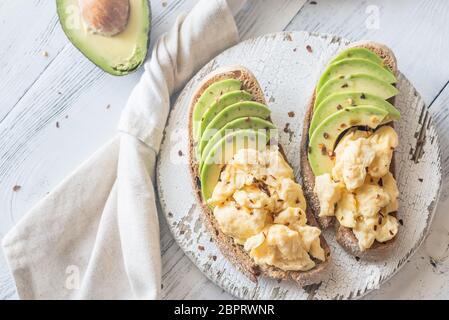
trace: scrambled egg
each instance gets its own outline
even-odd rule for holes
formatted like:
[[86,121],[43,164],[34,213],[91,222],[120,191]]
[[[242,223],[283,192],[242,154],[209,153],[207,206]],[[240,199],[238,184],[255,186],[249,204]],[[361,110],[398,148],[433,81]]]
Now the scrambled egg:
[[315,182],[315,186],[314,191],[319,198],[320,206],[320,210],[319,217],[328,216],[334,216],[335,203],[340,200],[341,196],[342,187],[342,183],[333,181],[330,174],[322,174],[324,175],[317,176]]
[[358,241],[361,250],[367,250],[373,245],[374,241],[383,242],[391,240],[398,233],[398,222],[396,218],[389,214],[398,211],[398,197],[399,193],[396,181],[389,170],[394,149],[398,144],[398,136],[394,129],[388,126],[384,126],[372,133],[359,130],[351,130],[342,138],[335,150],[335,164],[332,171],[332,175],[326,174],[316,177],[315,184],[315,192],[319,200],[321,209],[320,216],[335,216],[341,225],[352,229]]
[[357,223],[356,224],[356,219],[358,215],[357,210],[357,204],[355,196],[351,193],[343,189],[342,193],[340,197],[340,201],[338,202],[338,206],[335,211],[335,215],[341,225],[345,227],[351,228],[355,228]]
[[314,259],[325,261],[325,253],[320,243],[320,229],[307,225],[306,208],[306,203],[301,186],[294,181],[294,172],[279,152],[278,147],[271,147],[266,150],[244,149],[239,150],[225,167],[208,203],[214,207],[214,215],[222,231],[233,238],[236,243],[242,245],[257,264],[274,266],[286,271],[306,271],[312,269],[315,265]]

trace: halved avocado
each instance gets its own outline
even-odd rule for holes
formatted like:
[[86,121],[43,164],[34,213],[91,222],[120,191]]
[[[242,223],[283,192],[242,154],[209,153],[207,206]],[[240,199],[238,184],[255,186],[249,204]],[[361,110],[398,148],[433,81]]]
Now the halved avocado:
[[146,57],[148,49],[151,20],[151,12],[148,0],[129,0],[129,18],[125,29],[116,35],[112,36],[106,36],[95,33],[88,28],[81,15],[80,5],[78,0],[56,0],[58,16],[63,30],[74,46],[90,60],[99,67],[110,74],[120,76],[128,74],[134,71],[142,65]]
[[[375,53],[368,49],[360,47],[352,47],[354,48],[349,48],[345,50],[344,50],[335,57],[331,62],[331,63],[339,61],[344,59],[351,58],[359,58],[369,60],[375,64],[383,66],[383,61],[381,57],[380,57]],[[388,67],[387,70],[389,70]]]
[[336,93],[355,92],[366,92],[366,93],[378,96],[383,99],[387,99],[397,95],[399,91],[392,85],[367,74],[354,74],[339,78],[338,78],[327,81],[325,85],[317,93],[314,106],[318,106],[323,100],[332,94]]
[[316,90],[318,92],[325,83],[331,79],[342,77],[352,74],[367,74],[372,76],[380,80],[384,81],[388,83],[395,83],[397,80],[395,76],[389,71],[377,64],[370,61],[370,60],[358,58],[348,58],[332,63],[328,67],[323,73],[318,83]]
[[388,114],[386,110],[372,106],[361,106],[357,107],[348,107],[333,114],[327,118],[317,127],[309,141],[308,148],[308,157],[311,168],[316,177],[325,173],[330,173],[334,164],[333,153],[338,139],[343,132],[352,127],[359,126],[364,126],[374,129],[380,125]]
[[195,141],[199,141],[201,137],[200,130],[201,120],[204,114],[211,105],[219,98],[224,94],[228,92],[235,91],[240,89],[242,85],[241,81],[232,78],[215,82],[208,87],[203,93],[198,100],[194,107],[193,114],[193,137]]
[[240,149],[247,148],[253,148],[259,150],[263,150],[268,142],[268,137],[264,133],[250,129],[235,131],[228,134],[219,140],[211,150],[204,163],[201,172],[200,180],[201,182],[201,189],[203,201],[207,201],[211,196],[215,187],[219,180],[222,169]]
[[252,101],[244,101],[229,106],[224,109],[209,123],[201,137],[200,144],[205,144],[209,140],[222,128],[230,122],[236,119],[244,117],[255,117],[267,120],[269,118],[271,113],[270,109],[266,106],[260,103]]
[[201,154],[201,160],[199,164],[200,172],[202,165],[203,161],[206,159],[211,150],[220,139],[233,130],[244,129],[252,129],[256,130],[261,129],[267,130],[266,131],[267,136],[270,136],[269,131],[277,129],[271,122],[255,117],[245,117],[243,118],[239,118],[232,121],[227,124],[222,128],[208,141],[202,141],[199,147]]
[[388,115],[384,121],[387,122],[399,120],[400,116],[400,111],[384,99],[377,96],[362,92],[350,92],[348,93],[336,93],[329,96],[320,103],[313,112],[313,116],[309,128],[309,136],[312,136],[313,132],[319,125],[323,121],[329,116],[347,107],[353,107],[363,105],[371,105],[383,109],[388,112]]
[[236,103],[244,101],[252,101],[252,95],[244,90],[239,90],[237,91],[233,91],[226,93],[221,96],[214,102],[210,106],[205,112],[201,120],[200,135],[201,136],[207,126],[213,119],[216,116],[224,109],[229,106]]

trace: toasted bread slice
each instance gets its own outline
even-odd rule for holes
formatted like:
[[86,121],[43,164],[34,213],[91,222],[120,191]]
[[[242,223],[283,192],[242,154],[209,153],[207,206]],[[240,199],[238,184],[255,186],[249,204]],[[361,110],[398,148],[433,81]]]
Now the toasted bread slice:
[[[191,100],[189,112],[189,161],[192,180],[192,186],[205,222],[213,238],[218,245],[223,255],[242,271],[247,277],[256,283],[258,275],[262,275],[279,280],[294,279],[300,286],[304,286],[320,282],[326,277],[330,258],[330,250],[323,236],[321,236],[321,244],[325,252],[326,261],[322,262],[318,260],[314,259],[316,266],[312,269],[306,272],[300,271],[284,271],[272,266],[259,266],[254,261],[243,248],[243,247],[234,243],[233,239],[222,232],[213,213],[202,198],[200,181],[198,169],[198,164],[196,159],[194,142],[192,134],[192,118],[194,106],[199,98],[209,85],[217,81],[233,78],[241,81],[243,89],[252,94],[256,102],[266,104],[264,94],[259,84],[253,74],[248,70],[243,67],[231,67],[217,70],[206,77],[198,87]],[[306,212],[309,225],[319,227],[312,212],[308,207]],[[286,158],[280,145],[281,154]]]
[[[368,259],[376,259],[388,252],[396,237],[384,243],[375,242],[371,248],[365,251],[361,251],[358,245],[358,241],[350,228],[342,227],[334,217],[319,217],[320,207],[319,201],[314,192],[315,181],[315,177],[313,173],[308,160],[309,130],[310,123],[312,119],[315,100],[315,89],[307,109],[304,122],[300,152],[301,167],[303,178],[303,185],[304,193],[308,203],[320,226],[325,229],[335,224],[336,238],[339,244],[348,252],[356,257]],[[351,47],[363,47],[375,53],[384,60],[384,65],[388,66],[397,77],[397,64],[396,59],[391,49],[384,45],[378,43],[368,42],[360,42],[352,44]],[[391,164],[390,170],[395,177],[394,154]],[[394,105],[394,97],[387,100]],[[392,123],[387,125],[394,127]],[[391,214],[394,216],[397,214]]]

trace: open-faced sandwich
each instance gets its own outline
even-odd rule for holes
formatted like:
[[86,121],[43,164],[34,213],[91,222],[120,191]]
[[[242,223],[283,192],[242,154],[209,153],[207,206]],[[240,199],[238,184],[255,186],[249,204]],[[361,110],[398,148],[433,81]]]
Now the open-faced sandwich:
[[245,68],[238,67],[218,70],[206,78],[198,87],[191,100],[189,119],[189,131],[190,145],[189,156],[193,187],[203,215],[211,233],[223,254],[253,281],[257,281],[257,276],[262,275],[277,279],[292,279],[302,286],[318,282],[325,276],[330,257],[330,252],[313,215],[307,205],[301,187],[295,180],[294,173],[276,139],[277,130],[270,118],[270,110],[266,104],[263,92],[254,76]]
[[391,123],[400,118],[400,113],[394,106],[394,97],[399,93],[395,86],[397,70],[396,60],[391,50],[383,45],[370,42],[355,45],[343,51],[332,59],[320,78],[312,98],[306,115],[301,150],[301,163],[306,199],[322,228],[335,224],[337,241],[350,253],[361,258],[375,258],[388,251],[396,236],[399,226],[397,215],[399,194],[395,178],[394,151],[398,144],[398,136]]

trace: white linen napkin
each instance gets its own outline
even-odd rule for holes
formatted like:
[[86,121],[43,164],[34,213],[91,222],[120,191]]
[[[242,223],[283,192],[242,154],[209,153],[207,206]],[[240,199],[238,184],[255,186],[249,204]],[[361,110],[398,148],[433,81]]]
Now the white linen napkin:
[[182,87],[196,70],[221,51],[237,42],[238,33],[231,11],[237,11],[244,0],[229,0],[230,9],[226,0],[201,0],[188,15],[181,15],[170,32],[162,36],[155,45],[150,61],[145,66],[145,71],[130,97],[119,124],[119,133],[35,206],[4,238],[2,243],[7,261],[15,281],[19,296],[24,299],[160,299],[161,267],[160,239],[154,188],[155,164],[170,106],[170,95]]

